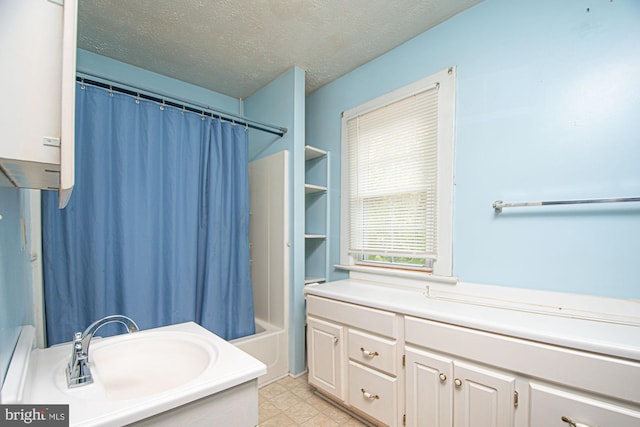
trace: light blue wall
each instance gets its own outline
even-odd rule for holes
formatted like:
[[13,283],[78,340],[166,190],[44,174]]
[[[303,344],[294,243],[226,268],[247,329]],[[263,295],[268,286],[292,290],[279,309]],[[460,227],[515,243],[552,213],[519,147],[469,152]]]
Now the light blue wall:
[[234,114],[239,114],[241,110],[241,101],[237,99],[178,80],[143,69],[106,57],[85,50],[77,49],[77,72],[100,76],[106,80],[117,82],[158,93],[167,96],[171,96],[205,105]]
[[19,335],[21,326],[26,325],[33,325],[33,316],[31,310],[31,289],[28,277],[28,253],[22,233],[21,218],[25,216],[23,194],[17,188],[0,187],[0,261],[0,387],[4,381],[9,363]]
[[304,156],[305,134],[305,72],[298,68],[293,68],[243,101],[245,115],[255,120],[286,127],[288,131],[282,138],[253,130],[250,134],[249,144],[251,161],[265,157],[279,151],[286,150],[290,152],[289,176],[290,180],[290,239],[291,243],[290,256],[289,288],[290,310],[290,371],[294,374],[301,373],[305,368],[305,333],[304,329],[305,319],[304,297],[302,293],[304,281]]
[[[640,204],[508,209],[496,216],[491,206],[495,200],[527,201],[630,196],[640,196],[640,4],[635,0],[598,1],[570,0],[531,0],[527,1],[487,0],[314,92],[307,99],[307,140],[334,153],[332,165],[332,236],[339,235],[340,112],[455,64],[458,72],[455,152],[454,251],[453,256],[454,274],[464,281],[526,288],[640,299]],[[334,265],[339,259],[338,239],[332,239],[331,258]],[[344,277],[334,272],[332,279]]]

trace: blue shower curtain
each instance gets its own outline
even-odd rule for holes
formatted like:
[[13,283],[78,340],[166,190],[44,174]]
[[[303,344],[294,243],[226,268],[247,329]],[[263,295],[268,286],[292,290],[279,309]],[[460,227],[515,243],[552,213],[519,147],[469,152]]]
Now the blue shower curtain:
[[143,329],[193,320],[227,340],[254,333],[253,301],[249,260],[249,213],[248,142],[246,128],[218,120],[99,88],[78,84],[76,102],[76,184],[70,202],[64,210],[57,209],[57,193],[42,191],[42,213],[45,308],[48,345],[72,340],[74,331],[80,331],[97,319],[110,314],[124,314],[134,319]]

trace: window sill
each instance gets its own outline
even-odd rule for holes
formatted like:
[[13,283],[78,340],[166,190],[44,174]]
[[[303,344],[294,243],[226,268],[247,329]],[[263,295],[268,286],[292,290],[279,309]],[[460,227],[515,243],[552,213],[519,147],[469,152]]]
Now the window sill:
[[388,268],[384,268],[356,265],[344,265],[340,264],[334,266],[336,269],[348,271],[351,278],[358,278],[375,282],[382,282],[394,285],[424,288],[427,285],[434,283],[445,285],[455,285],[459,282],[456,277],[434,275],[433,273],[421,271],[414,271]]

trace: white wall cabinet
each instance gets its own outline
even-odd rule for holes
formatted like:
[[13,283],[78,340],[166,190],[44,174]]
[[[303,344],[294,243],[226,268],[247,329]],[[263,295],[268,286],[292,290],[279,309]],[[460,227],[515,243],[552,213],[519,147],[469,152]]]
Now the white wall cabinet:
[[[309,372],[309,382],[355,412],[380,425],[392,425],[454,427],[623,427],[640,426],[640,362],[463,327],[316,295],[313,287],[307,289]],[[327,388],[326,383],[337,384]]]
[[0,69],[0,88],[5,100],[0,106],[0,169],[14,186],[28,188],[58,190],[60,207],[66,205],[74,183],[74,130],[77,11],[77,0],[64,0],[64,7],[58,2],[44,0],[2,1],[0,8],[0,51],[2,55],[3,65]]

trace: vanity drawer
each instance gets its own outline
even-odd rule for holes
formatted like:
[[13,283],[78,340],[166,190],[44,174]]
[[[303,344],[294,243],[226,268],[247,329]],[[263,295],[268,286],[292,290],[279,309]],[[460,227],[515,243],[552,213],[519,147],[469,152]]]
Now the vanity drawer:
[[396,425],[398,417],[397,384],[397,379],[388,376],[349,360],[349,387],[348,396],[350,405],[387,425],[392,426]]
[[385,372],[391,375],[397,375],[397,368],[396,341],[387,339],[352,329],[348,329],[348,350],[349,358],[360,363]]
[[380,335],[392,338],[398,338],[398,316],[394,313],[349,303],[342,302],[312,295],[307,295],[307,314],[327,319],[333,322],[341,323],[361,329],[373,331]]
[[[625,427],[636,427],[640,425],[640,412],[620,406],[563,390],[534,383],[531,383],[531,398],[530,427],[569,427],[571,422],[579,426],[592,427],[598,426]],[[567,421],[562,421],[564,416]]]

